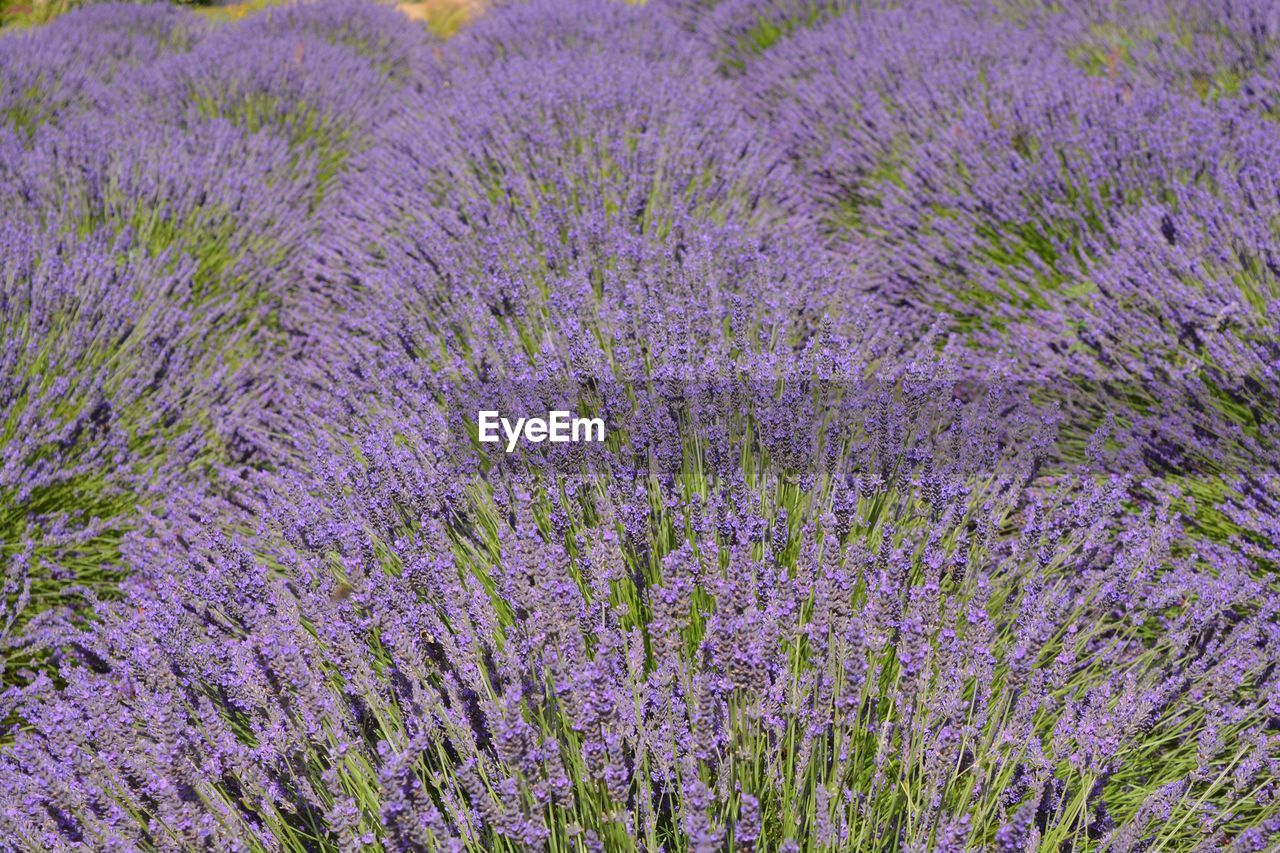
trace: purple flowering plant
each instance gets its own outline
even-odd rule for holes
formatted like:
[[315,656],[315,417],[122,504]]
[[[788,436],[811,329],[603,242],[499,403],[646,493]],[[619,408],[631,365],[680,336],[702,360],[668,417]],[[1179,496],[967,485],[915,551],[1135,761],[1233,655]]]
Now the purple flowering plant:
[[[102,4],[0,39],[0,551],[3,562],[0,847],[19,850],[1266,851],[1280,843],[1280,372],[1275,17],[1269,4],[1239,0],[1048,4],[1014,2],[717,3],[526,0],[495,5],[447,43],[376,4],[318,0],[215,25],[172,7]],[[601,441],[485,443],[478,411],[520,418],[568,410],[601,423]]]

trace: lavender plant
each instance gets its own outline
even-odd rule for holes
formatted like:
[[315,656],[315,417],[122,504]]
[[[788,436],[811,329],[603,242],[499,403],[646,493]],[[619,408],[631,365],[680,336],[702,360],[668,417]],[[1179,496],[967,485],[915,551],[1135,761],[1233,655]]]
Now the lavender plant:
[[771,213],[765,199],[786,194],[787,176],[770,141],[757,137],[732,106],[731,90],[715,77],[714,68],[676,28],[634,8],[565,2],[512,10],[508,15],[480,21],[443,49],[441,77],[413,101],[414,110],[391,126],[364,164],[353,192],[376,217],[359,235],[377,248],[389,238],[430,228],[524,231],[494,236],[551,256],[584,251],[585,231],[654,232],[660,240],[676,218],[693,215],[712,221],[764,222]]
[[[931,14],[910,10],[849,16],[777,48],[778,66],[752,75],[750,108],[783,140],[811,186],[809,205],[861,265],[874,265],[900,302],[947,310],[966,344],[979,347],[973,370],[983,377],[993,356],[1016,347],[1011,369],[1033,382],[1067,377],[1079,454],[1098,425],[1111,416],[1137,433],[1125,471],[1147,469],[1200,493],[1201,527],[1221,525],[1216,510],[1252,466],[1274,464],[1269,422],[1273,355],[1241,340],[1260,341],[1266,332],[1233,328],[1216,344],[1197,339],[1195,329],[1228,320],[1195,319],[1203,311],[1251,316],[1273,298],[1264,268],[1271,226],[1252,212],[1269,195],[1262,178],[1272,157],[1267,126],[1248,115],[1250,105],[1226,100],[1207,107],[1194,98],[1160,91],[1134,78],[1090,79],[1080,72],[1040,29],[969,11]],[[1220,221],[1224,229],[1197,247],[1227,264],[1164,278],[1136,266],[1151,261],[1150,247],[1177,243],[1176,211]],[[1155,209],[1163,218],[1139,240],[1126,236],[1136,220],[1151,224]],[[1128,270],[1126,284],[1100,270],[1119,257]],[[1151,318],[1180,344],[1161,345],[1147,321]]]
[[[3,226],[3,276],[0,280],[4,349],[0,397],[5,415],[0,436],[2,514],[0,518],[0,556],[5,561],[3,674],[7,683],[38,657],[25,628],[33,616],[46,622],[63,619],[76,602],[108,594],[119,573],[119,539],[133,524],[134,505],[145,491],[189,462],[196,449],[166,428],[181,412],[184,401],[167,377],[185,372],[197,356],[190,347],[201,322],[183,315],[177,307],[192,284],[189,263],[170,270],[118,252],[121,246],[101,236],[77,242],[9,221]],[[153,302],[137,299],[144,285]]]
[[104,3],[78,10],[43,28],[0,34],[0,126],[10,127],[23,137],[32,138],[44,124],[87,111],[101,110],[111,99],[113,81],[170,53],[186,51],[199,42],[206,28],[200,20],[170,6]]
[[711,3],[699,0],[669,0],[660,4],[662,12],[694,34],[705,50],[709,51],[724,72],[732,73],[741,72],[762,54],[794,32],[817,24],[840,14],[849,6],[863,5],[836,0],[719,0]]
[[[992,419],[1008,398],[957,409],[937,377],[915,376],[898,385],[848,386],[813,433],[837,444],[808,458],[746,450],[751,420],[797,428],[796,409],[699,407],[723,418],[684,432],[674,467],[647,471],[630,462],[644,438],[574,472],[536,458],[478,472],[435,415],[417,440],[367,434],[358,460],[325,468],[321,493],[292,489],[262,519],[276,557],[254,556],[268,545],[213,537],[184,571],[160,548],[156,574],[137,581],[118,627],[98,633],[62,692],[37,684],[14,696],[24,716],[77,721],[66,736],[20,736],[2,772],[23,807],[6,831],[32,845],[62,840],[101,845],[527,849],[533,847],[718,849],[723,846],[959,849],[1151,844],[1261,837],[1276,813],[1269,797],[1277,757],[1266,704],[1274,693],[1274,598],[1229,551],[1176,557],[1177,525],[1162,513],[1132,514],[1123,481],[1081,477],[1040,485],[1033,474],[1048,437],[1039,418]],[[697,447],[718,434],[723,454]]]
[[[6,576],[5,680],[23,679],[61,653],[47,626],[82,620],[84,599],[112,595],[120,570],[119,541],[125,531],[146,526],[138,516],[140,505],[159,515],[164,494],[198,483],[219,496],[231,490],[239,466],[271,465],[276,440],[260,407],[271,402],[271,366],[286,348],[283,313],[302,276],[296,262],[315,230],[312,214],[324,176],[317,151],[298,149],[285,133],[200,114],[183,87],[164,76],[203,59],[195,37],[205,27],[173,10],[96,8],[69,15],[47,31],[3,40],[15,57],[39,60],[15,67],[38,82],[20,92],[34,119],[1,130],[7,234],[5,313],[8,354],[5,395],[6,517],[3,535]],[[65,39],[71,39],[62,67],[42,64]],[[295,71],[259,76],[261,86],[282,85]],[[371,27],[369,46],[395,52]],[[284,16],[271,25],[293,46]],[[32,614],[40,614],[40,631],[25,629]]]
[[[294,5],[216,29],[169,12],[103,8],[1,43],[0,195],[6,214],[0,234],[0,553],[7,569],[0,835],[12,849],[241,850],[1272,850],[1280,839],[1280,552],[1277,313],[1274,17],[1265,3],[1152,1],[1064,6],[1016,2],[702,5],[535,0],[500,4],[444,45],[381,9],[350,2]],[[601,419],[602,442],[486,444],[478,410],[519,417],[563,409]],[[22,61],[99,19],[133,34],[113,53],[96,41],[64,67]]]

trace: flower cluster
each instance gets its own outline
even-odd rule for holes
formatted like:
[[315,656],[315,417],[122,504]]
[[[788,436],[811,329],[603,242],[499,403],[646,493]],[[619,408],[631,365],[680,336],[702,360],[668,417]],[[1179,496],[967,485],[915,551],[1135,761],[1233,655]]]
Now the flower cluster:
[[[366,41],[352,40],[336,6],[322,14],[300,9],[261,19],[249,33],[211,32],[199,19],[169,7],[94,6],[41,29],[0,39],[5,106],[0,115],[0,204],[5,210],[3,269],[4,376],[0,383],[4,425],[1,549],[5,562],[5,680],[25,681],[47,666],[53,640],[23,626],[38,613],[41,632],[70,613],[82,622],[84,599],[111,594],[122,571],[120,538],[146,525],[138,507],[161,513],[174,493],[192,487],[221,500],[245,470],[273,465],[271,403],[278,364],[290,351],[287,305],[304,289],[307,248],[315,238],[333,162],[364,145],[357,116],[378,109],[371,86],[390,91],[409,82],[407,69],[389,79],[384,67],[406,66],[417,41],[387,36],[389,15],[361,7]],[[217,100],[199,87],[208,85],[222,68]],[[309,47],[317,57],[307,71],[295,67]],[[318,72],[343,67],[346,81]],[[266,104],[289,105],[271,117]]]
[[[1279,27],[1269,3],[839,2],[528,0],[497,5],[443,44],[377,5],[321,0],[214,26],[169,8],[101,5],[0,41],[0,552],[5,571],[0,834],[14,849],[229,850],[1271,850],[1280,838],[1280,326],[1280,136],[1275,135]],[[566,409],[605,423],[605,441],[500,447],[477,440],[477,411],[517,417]]]

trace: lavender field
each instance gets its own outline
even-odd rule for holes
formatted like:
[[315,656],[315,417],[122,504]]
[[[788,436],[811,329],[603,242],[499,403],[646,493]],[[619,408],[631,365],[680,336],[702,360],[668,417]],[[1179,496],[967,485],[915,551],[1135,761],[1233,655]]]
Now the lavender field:
[[[365,0],[314,0],[220,22],[178,5],[89,4],[42,27],[0,30],[0,850],[227,851],[1236,851],[1280,851],[1280,4],[1266,0],[504,0],[443,41],[390,7]],[[603,441],[486,440],[483,411],[517,420],[564,410],[602,424]]]

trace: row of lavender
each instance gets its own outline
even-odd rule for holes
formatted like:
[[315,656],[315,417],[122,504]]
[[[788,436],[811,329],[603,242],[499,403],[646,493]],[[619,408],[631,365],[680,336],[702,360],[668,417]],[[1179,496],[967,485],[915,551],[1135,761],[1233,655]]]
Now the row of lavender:
[[[539,0],[496,8],[456,39],[438,46],[378,6],[327,3],[289,8],[216,29],[168,8],[100,6],[0,42],[0,167],[5,209],[0,548],[6,562],[4,741],[0,757],[0,835],[28,849],[551,849],[1268,850],[1280,833],[1280,601],[1274,580],[1280,527],[1278,189],[1276,14],[1269,4],[1154,2],[1054,10],[1017,2],[613,4]],[[474,442],[476,408],[534,415],[558,405],[605,418],[607,443],[506,455]]]

